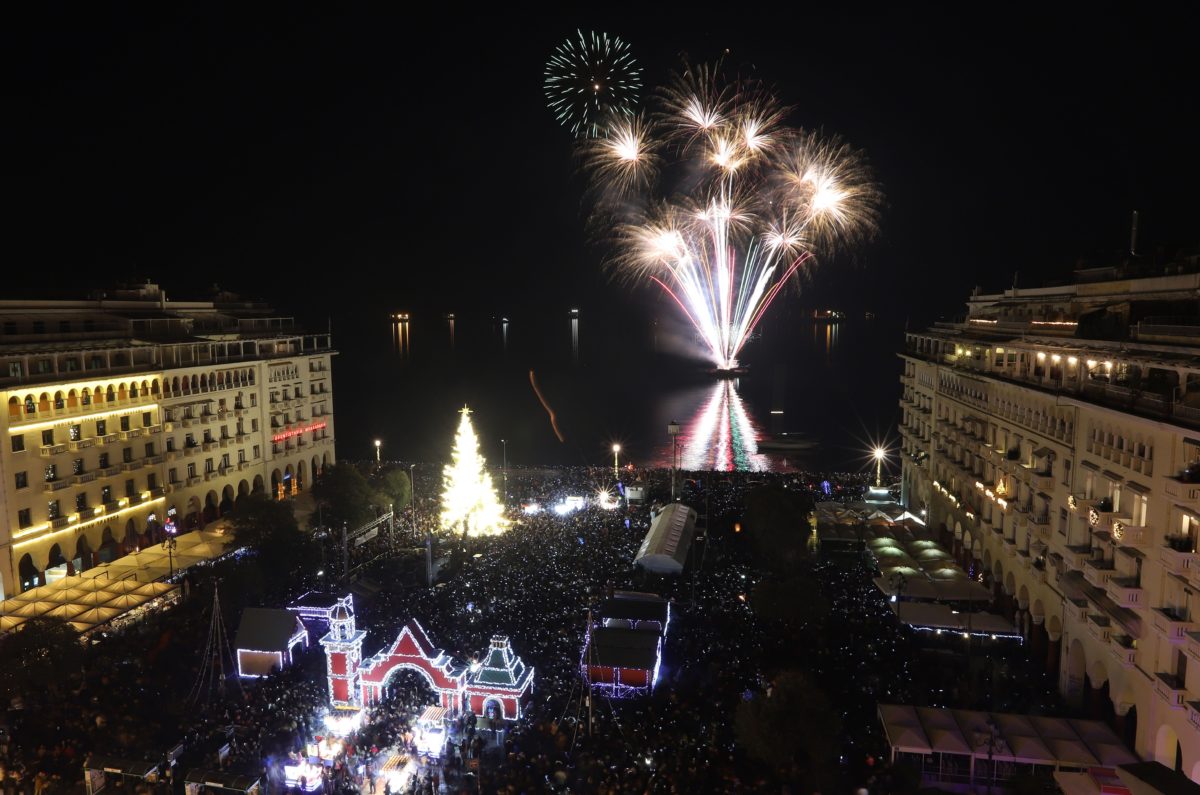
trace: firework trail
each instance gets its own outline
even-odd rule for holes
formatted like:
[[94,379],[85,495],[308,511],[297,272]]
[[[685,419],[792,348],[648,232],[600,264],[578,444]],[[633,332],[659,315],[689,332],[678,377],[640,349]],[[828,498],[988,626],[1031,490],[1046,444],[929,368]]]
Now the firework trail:
[[723,82],[715,68],[687,66],[657,98],[657,109],[650,118],[622,114],[610,118],[603,136],[584,143],[581,150],[598,198],[596,217],[617,243],[616,267],[626,276],[655,283],[671,297],[698,332],[717,368],[733,369],[747,340],[781,290],[821,253],[874,231],[879,197],[860,154],[839,140],[784,125],[784,112],[773,97],[757,84],[742,80]]
[[530,369],[529,376],[531,386],[536,396],[549,417],[551,424],[553,430],[560,443],[565,443],[565,438],[558,427],[555,413],[545,398],[538,385],[534,371]]

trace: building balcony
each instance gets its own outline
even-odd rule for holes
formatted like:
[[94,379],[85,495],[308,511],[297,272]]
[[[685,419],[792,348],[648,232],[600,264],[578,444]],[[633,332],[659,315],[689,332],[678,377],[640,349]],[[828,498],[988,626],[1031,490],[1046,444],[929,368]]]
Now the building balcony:
[[234,440],[230,437],[222,437],[219,441],[219,446],[222,448],[227,448]]
[[118,434],[113,433],[96,437],[98,444],[103,445],[111,444],[117,442],[119,438]]
[[1052,475],[1036,473],[1036,472],[1031,475],[1030,485],[1034,488],[1049,493],[1055,488],[1055,481]]
[[238,471],[242,471],[249,467],[249,462],[243,461],[239,461],[236,465],[236,468]]
[[144,460],[145,465],[150,466],[159,465],[164,462],[164,456],[161,454],[157,455],[147,456]]
[[217,448],[218,444],[217,440],[210,440],[202,443],[201,448],[202,446],[203,451],[207,452]]
[[190,487],[196,485],[200,483],[202,479],[198,474],[194,476],[190,476],[185,479],[185,484]]
[[1118,606],[1130,609],[1140,609],[1143,605],[1144,591],[1136,579],[1124,577],[1111,577],[1107,582],[1105,588],[1107,594]]
[[205,412],[200,415],[199,421],[202,425],[207,425],[211,423],[216,420],[216,414],[209,412]]
[[1200,631],[1190,631],[1185,633],[1184,650],[1188,656],[1200,663]]
[[96,442],[95,438],[83,439],[73,440],[68,442],[68,448],[73,451],[76,451],[88,448],[94,446]]
[[1109,642],[1111,631],[1111,620],[1106,616],[1095,614],[1089,614],[1087,617],[1087,628],[1090,635],[1098,641],[1105,644]]
[[51,494],[73,485],[69,479],[64,478],[44,482],[44,493]]
[[1111,656],[1123,667],[1130,668],[1135,667],[1137,650],[1131,636],[1111,632],[1109,638]]
[[99,471],[102,476],[107,477],[111,477],[117,475],[121,470],[119,465],[115,465],[103,469]]
[[1154,536],[1153,528],[1145,526],[1133,526],[1119,520],[1114,520],[1111,525],[1111,532],[1112,540],[1122,546],[1140,548],[1148,548],[1152,543]]
[[67,527],[71,522],[70,516],[61,516],[59,517],[50,519],[50,526],[55,530]]
[[1176,477],[1169,477],[1164,480],[1164,491],[1167,496],[1179,502],[1192,503],[1200,503],[1200,483],[1191,483],[1185,482]]
[[1087,599],[1068,599],[1064,604],[1064,610],[1065,616],[1070,616],[1082,623],[1087,623],[1089,615],[1089,604]]
[[1101,499],[1089,498],[1083,493],[1076,493],[1068,496],[1068,505],[1069,509],[1075,512],[1081,512],[1086,516],[1088,511],[1100,502]]
[[181,457],[180,451],[176,450],[169,450],[164,453],[165,461],[171,462],[177,460]]
[[135,461],[123,462],[120,466],[122,472],[129,472],[141,468],[143,465],[143,460],[133,460]]
[[94,472],[87,472],[76,474],[72,476],[72,481],[75,485],[79,485],[93,481],[96,479],[98,473]]
[[118,435],[120,439],[125,440],[136,438],[142,436],[145,429],[141,428],[132,429],[120,431]]
[[1189,633],[1197,629],[1197,625],[1179,614],[1157,606],[1150,611],[1151,622],[1155,632],[1167,639],[1171,644],[1182,644],[1187,641]]
[[1096,559],[1087,559],[1083,568],[1084,578],[1088,583],[1099,589],[1104,590],[1109,580],[1116,575],[1115,566],[1113,560]]
[[1186,692],[1185,682],[1176,675],[1162,672],[1156,672],[1154,682],[1155,694],[1161,699],[1172,709],[1183,709],[1185,704]]
[[187,457],[191,457],[195,455],[200,448],[194,445],[192,446],[185,446],[183,450],[183,454]]
[[205,482],[210,481],[218,477],[219,473],[215,470],[207,471],[203,475]]
[[153,434],[158,434],[163,432],[163,426],[160,424],[156,424],[145,427],[146,433]]
[[67,452],[69,446],[65,443],[60,444],[46,445],[40,446],[40,455],[43,457],[52,457],[52,456]]
[[184,428],[188,428],[192,427],[194,422],[196,421],[194,417],[189,416],[185,416],[179,421],[179,425]]
[[1187,708],[1189,721],[1196,729],[1200,729],[1200,702],[1188,701],[1187,704]]
[[228,418],[230,413],[228,409],[219,409],[216,414],[218,421],[223,421]]
[[1072,570],[1083,571],[1086,565],[1092,558],[1092,551],[1090,547],[1073,546],[1069,546],[1064,549],[1063,556],[1063,560],[1067,570]]
[[1191,570],[1197,568],[1197,553],[1188,550],[1187,539],[1180,537],[1174,539],[1168,539],[1168,543],[1159,547],[1160,555],[1160,560],[1167,571],[1186,578]]
[[246,409],[240,407],[236,407],[233,411],[235,418],[241,418],[246,415]]

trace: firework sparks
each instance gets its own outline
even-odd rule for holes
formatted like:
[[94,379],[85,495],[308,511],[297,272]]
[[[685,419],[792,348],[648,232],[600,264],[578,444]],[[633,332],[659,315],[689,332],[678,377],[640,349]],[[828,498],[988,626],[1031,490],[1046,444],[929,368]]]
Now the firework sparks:
[[550,108],[560,123],[578,137],[595,137],[602,134],[608,118],[630,115],[642,85],[642,70],[633,57],[627,44],[619,38],[603,33],[577,31],[575,36],[561,43],[545,65],[544,90]]
[[[734,369],[743,346],[786,283],[836,243],[852,240],[874,229],[878,196],[860,155],[845,144],[784,125],[780,106],[758,86],[739,81],[723,86],[714,69],[688,67],[660,97],[661,108],[649,123],[640,118],[617,118],[586,151],[588,165],[601,190],[620,197],[612,216],[620,253],[616,259],[623,273],[655,282],[677,303],[698,332],[718,369]],[[633,190],[643,193],[635,203],[626,200]],[[678,177],[673,183],[660,175]]]

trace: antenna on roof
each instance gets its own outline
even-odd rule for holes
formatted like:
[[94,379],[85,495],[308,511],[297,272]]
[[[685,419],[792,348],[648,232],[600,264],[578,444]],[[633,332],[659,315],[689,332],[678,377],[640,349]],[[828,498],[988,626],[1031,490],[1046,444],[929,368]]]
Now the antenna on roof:
[[1130,240],[1130,255],[1135,257],[1138,256],[1136,252],[1138,231],[1138,218],[1139,214],[1137,210],[1133,210],[1132,214]]

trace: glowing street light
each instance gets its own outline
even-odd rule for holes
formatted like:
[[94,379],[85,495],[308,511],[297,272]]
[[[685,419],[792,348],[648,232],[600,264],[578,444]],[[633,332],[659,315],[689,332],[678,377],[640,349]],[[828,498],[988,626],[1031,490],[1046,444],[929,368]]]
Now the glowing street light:
[[619,454],[621,450],[621,445],[615,442],[612,446],[612,450],[614,458],[614,479],[619,481]]
[[377,465],[381,460],[381,451],[382,441],[379,439],[375,439],[374,443]]
[[884,448],[878,446],[873,450],[873,455],[876,461],[876,488],[881,487],[882,483],[881,482],[882,464],[886,457],[887,453]]

